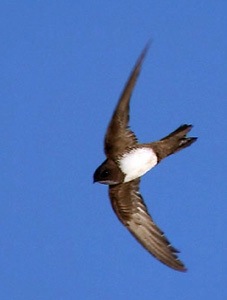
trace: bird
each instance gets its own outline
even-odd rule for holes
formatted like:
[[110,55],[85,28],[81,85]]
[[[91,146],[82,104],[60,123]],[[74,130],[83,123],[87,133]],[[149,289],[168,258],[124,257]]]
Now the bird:
[[93,175],[93,182],[109,185],[109,196],[112,207],[119,220],[148,252],[161,262],[169,267],[178,271],[186,271],[187,269],[178,257],[179,251],[173,247],[162,231],[154,222],[148,211],[147,207],[139,190],[140,180],[143,175],[162,161],[166,157],[188,147],[197,140],[197,137],[188,137],[187,134],[192,129],[192,125],[184,124],[160,140],[148,143],[139,143],[135,133],[130,129],[129,122],[130,99],[144,60],[150,46],[149,42],[143,50],[138,59],[128,79],[114,111],[106,132],[104,143],[104,150],[106,157],[105,161],[96,169]]

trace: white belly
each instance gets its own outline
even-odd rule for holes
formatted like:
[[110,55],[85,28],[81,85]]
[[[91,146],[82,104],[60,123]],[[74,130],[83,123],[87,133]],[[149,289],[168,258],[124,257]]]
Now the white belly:
[[157,157],[153,150],[150,148],[137,148],[139,149],[134,149],[130,152],[124,155],[123,156],[119,161],[119,166],[123,173],[126,174],[124,182],[127,182],[135,179],[142,176],[143,175],[157,164]]

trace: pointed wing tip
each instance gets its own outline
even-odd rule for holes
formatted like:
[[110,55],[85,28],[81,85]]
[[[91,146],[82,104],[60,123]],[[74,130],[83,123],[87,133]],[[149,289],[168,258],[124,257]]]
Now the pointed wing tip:
[[141,65],[150,47],[152,43],[152,41],[153,40],[149,39],[144,48],[137,62],[137,65]]
[[149,38],[145,46],[144,50],[147,51],[150,47],[153,42],[153,39],[151,38]]
[[168,265],[178,271],[185,272],[187,272],[187,269],[184,264],[178,257],[177,255],[180,253],[180,250],[177,249],[170,244],[169,243],[168,248],[171,250],[172,254],[175,258],[175,260],[174,265]]
[[177,271],[183,272],[187,272],[187,269],[183,263],[178,257],[175,262],[175,266],[171,265],[173,266],[169,266],[171,267]]
[[188,270],[185,266],[183,266],[181,267],[175,270],[186,273]]

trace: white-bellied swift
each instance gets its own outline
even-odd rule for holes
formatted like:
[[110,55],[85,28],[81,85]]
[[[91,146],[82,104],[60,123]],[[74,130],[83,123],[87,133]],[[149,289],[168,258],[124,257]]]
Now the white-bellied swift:
[[105,138],[105,149],[106,159],[96,170],[93,177],[94,181],[100,183],[109,185],[109,194],[112,206],[119,219],[142,245],[146,249],[155,257],[163,263],[172,268],[181,271],[185,271],[186,269],[183,263],[178,259],[177,255],[178,251],[172,246],[163,233],[155,224],[149,214],[139,190],[140,177],[160,162],[164,158],[180,150],[189,146],[196,141],[197,137],[186,137],[187,133],[191,130],[192,125],[184,124],[168,135],[160,140],[154,142],[139,144],[134,132],[129,127],[129,104],[132,92],[141,69],[141,66],[149,46],[147,45],[142,52],[128,80],[110,121]]

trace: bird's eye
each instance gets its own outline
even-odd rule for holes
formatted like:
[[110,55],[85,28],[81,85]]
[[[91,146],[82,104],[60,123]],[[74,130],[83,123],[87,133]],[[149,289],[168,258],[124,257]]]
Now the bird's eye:
[[109,175],[109,171],[108,170],[104,170],[101,174],[102,179],[103,178],[105,178]]

